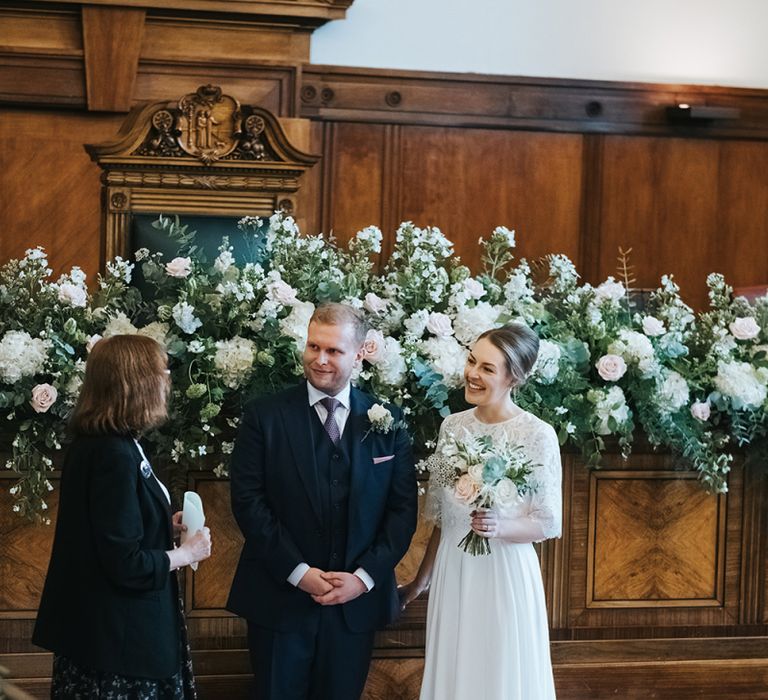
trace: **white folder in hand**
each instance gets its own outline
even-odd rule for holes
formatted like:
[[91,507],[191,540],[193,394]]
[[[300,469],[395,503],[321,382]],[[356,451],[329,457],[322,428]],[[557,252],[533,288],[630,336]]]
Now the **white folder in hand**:
[[[182,545],[187,539],[193,537],[197,531],[203,528],[205,524],[205,518],[201,498],[196,492],[188,491],[184,495],[182,522],[187,528],[186,532],[182,531],[180,539]],[[198,563],[196,562],[191,564],[192,569],[196,571],[198,567]]]

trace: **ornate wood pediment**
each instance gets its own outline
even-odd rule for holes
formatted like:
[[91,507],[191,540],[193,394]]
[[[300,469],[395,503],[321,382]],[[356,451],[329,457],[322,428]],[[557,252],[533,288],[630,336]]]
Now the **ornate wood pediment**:
[[277,118],[270,112],[257,106],[244,105],[217,86],[208,84],[171,102],[157,102],[136,108],[128,115],[115,141],[85,147],[90,156],[104,171],[103,177],[105,217],[103,231],[102,260],[129,253],[128,226],[133,213],[183,213],[232,216],[253,215],[266,216],[281,208],[294,214],[301,175],[319,160],[319,156],[303,152],[291,143]]

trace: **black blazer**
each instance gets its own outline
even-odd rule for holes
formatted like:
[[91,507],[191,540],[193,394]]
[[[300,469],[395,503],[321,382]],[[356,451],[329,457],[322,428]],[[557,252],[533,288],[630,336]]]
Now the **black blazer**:
[[[323,521],[310,420],[317,420],[314,408],[310,406],[305,382],[281,393],[251,402],[246,409],[234,450],[231,467],[231,493],[233,513],[245,539],[226,608],[265,628],[281,631],[300,631],[320,608],[309,596],[286,581],[299,562],[323,568],[328,556],[325,538],[330,524]],[[375,582],[373,590],[341,606],[346,622],[353,632],[371,631],[390,623],[400,612],[393,569],[407,550],[416,527],[417,491],[410,440],[401,426],[385,434],[371,431],[366,411],[376,402],[372,397],[352,387],[349,412],[344,435],[351,430],[351,478],[347,524],[347,547],[342,569],[350,573],[362,566]],[[389,406],[396,420],[402,419],[398,408]],[[389,460],[373,459],[392,456]]]
[[53,548],[32,641],[85,667],[131,677],[166,678],[180,670],[180,626],[176,577],[169,573],[170,563],[165,551],[172,549],[171,509],[155,478],[144,478],[140,472],[141,455],[132,438],[117,436],[77,436],[68,451],[63,468],[59,507]]

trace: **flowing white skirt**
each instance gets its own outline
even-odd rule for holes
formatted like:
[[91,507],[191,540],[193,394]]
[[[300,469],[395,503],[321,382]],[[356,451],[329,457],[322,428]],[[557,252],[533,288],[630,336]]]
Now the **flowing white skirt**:
[[538,559],[532,544],[514,544],[491,540],[491,555],[471,556],[456,545],[465,533],[449,527],[442,534],[433,572],[428,608],[425,667],[420,700],[553,700],[555,696],[549,648],[549,637],[544,594]]

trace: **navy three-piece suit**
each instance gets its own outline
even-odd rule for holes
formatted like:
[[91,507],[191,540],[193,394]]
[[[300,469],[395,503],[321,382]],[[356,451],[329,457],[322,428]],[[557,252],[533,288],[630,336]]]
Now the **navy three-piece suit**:
[[[232,508],[245,540],[227,606],[229,610],[247,619],[259,697],[344,700],[358,696],[365,681],[374,631],[393,621],[400,611],[393,569],[408,549],[416,525],[417,490],[409,437],[399,424],[386,433],[373,431],[366,413],[376,399],[352,387],[350,395],[350,412],[340,441],[334,445],[309,401],[306,382],[276,395],[260,399],[247,406],[233,455],[231,471]],[[321,606],[287,580],[301,562],[326,571],[352,572],[362,567],[375,583],[370,591],[340,606]],[[389,406],[397,424],[401,416],[397,408]]]

